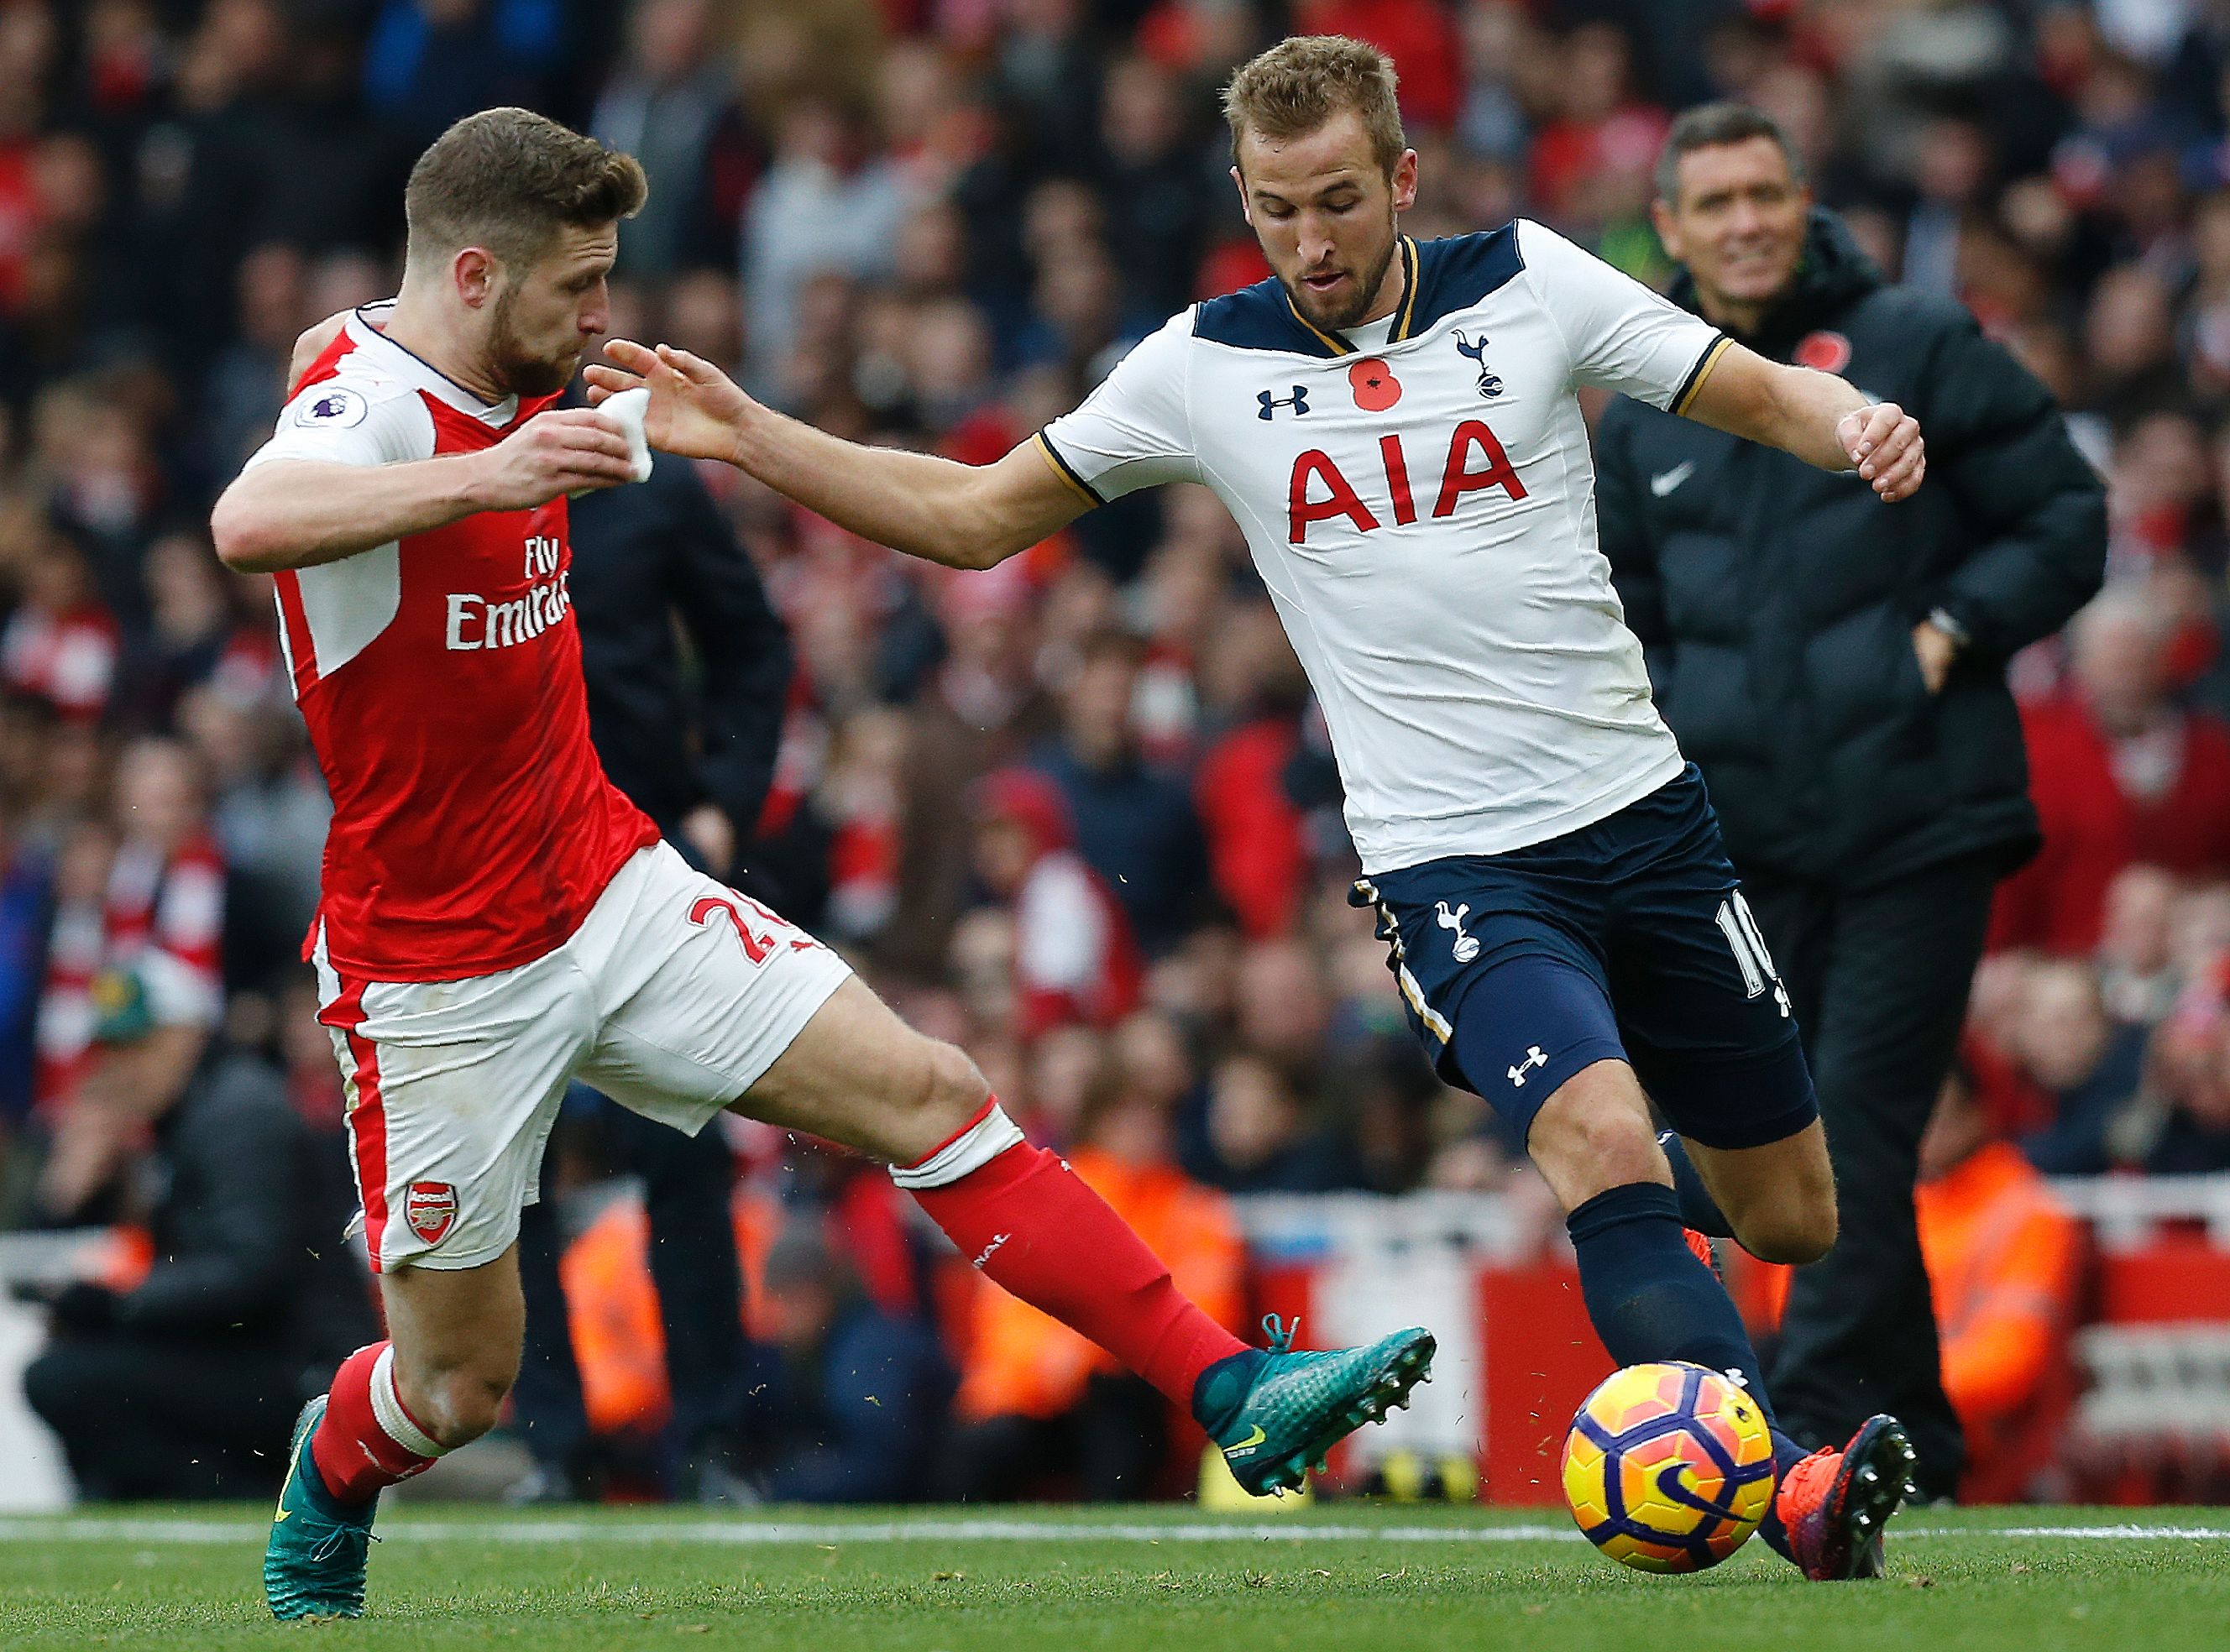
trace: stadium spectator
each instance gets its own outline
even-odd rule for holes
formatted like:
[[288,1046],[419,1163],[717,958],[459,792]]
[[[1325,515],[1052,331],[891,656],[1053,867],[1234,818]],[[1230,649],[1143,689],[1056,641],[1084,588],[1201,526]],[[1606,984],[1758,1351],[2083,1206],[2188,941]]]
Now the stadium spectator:
[[641,160],[651,188],[643,209],[630,223],[617,267],[628,278],[662,280],[706,254],[707,162],[724,126],[732,119],[733,84],[721,60],[709,51],[711,22],[707,0],[648,0],[631,8],[626,24],[626,50],[597,96],[589,129],[599,140]]
[[2018,1148],[2040,1173],[2055,1175],[2097,1174],[2114,1167],[2110,1136],[2117,1119],[2137,1095],[2143,1077],[2149,1027],[2117,1022],[2109,1015],[2097,973],[2086,963],[2046,963],[2028,972],[2013,1052],[2017,1066],[2043,1098],[2043,1118],[2021,1138]]
[[822,1231],[810,1206],[797,1212],[765,1255],[763,1270],[766,1339],[757,1348],[738,1432],[748,1443],[744,1458],[751,1482],[769,1501],[813,1503],[900,1503],[924,1500],[931,1494],[954,1377],[935,1336],[919,1320],[895,1315],[875,1302]]
[[94,1059],[93,983],[104,969],[135,967],[145,955],[159,954],[166,961],[168,1001],[206,1029],[221,1017],[224,871],[207,823],[197,767],[190,751],[175,742],[150,738],[135,742],[119,759],[115,777],[113,826],[88,820],[74,828],[57,859],[55,918],[40,1010],[38,1103],[54,1122],[56,1146],[42,1173],[41,1199],[52,1216],[76,1211],[112,1180],[128,1149],[127,1138],[99,1122],[101,1109],[130,1102],[108,1092],[119,1068]]
[[[1811,1445],[1840,1441],[1875,1411],[1898,1415],[1919,1455],[1922,1490],[1950,1496],[1961,1472],[1958,1424],[1938,1382],[1928,1294],[1910,1205],[1918,1141],[1955,1046],[1996,881],[2035,851],[2036,815],[2024,792],[2020,730],[2004,668],[2013,653],[2056,630],[2100,584],[2105,552],[2104,487],[2072,445],[2047,391],[1954,303],[1887,283],[1833,215],[1814,209],[1786,138],[1760,111],[1714,104],[1683,114],[1659,159],[1654,222],[1681,269],[1677,299],[1772,357],[1850,375],[1920,419],[1932,454],[1928,485],[1887,540],[1879,504],[1859,477],[1829,476],[1626,399],[1614,403],[1599,427],[1601,531],[1667,721],[1705,775],[1764,942],[1783,973],[1809,1058],[1835,1169],[1841,1235],[1831,1256],[1796,1276],[1771,1384],[1786,1426]],[[1770,512],[1729,507],[1728,501],[1769,499]]]
[[1061,727],[1056,738],[1034,753],[1031,764],[1054,781],[1066,801],[1078,852],[1118,900],[1140,944],[1150,956],[1164,952],[1196,922],[1207,877],[1200,824],[1182,780],[1148,763],[1140,754],[1134,709],[1140,680],[1141,650],[1132,640],[1118,633],[1087,639],[1060,695]]
[[1214,1067],[1207,1097],[1203,1156],[1189,1167],[1205,1182],[1233,1193],[1331,1192],[1352,1185],[1355,1165],[1351,1146],[1331,1134],[1313,1128],[1293,1080],[1277,1063],[1242,1048],[1227,1055]]
[[1067,804],[1054,782],[1030,770],[1007,768],[988,776],[981,787],[976,836],[976,864],[981,879],[998,900],[1013,903],[1015,932],[1013,968],[1020,1033],[1026,1040],[1072,1020],[1105,1027],[1125,1016],[1138,1000],[1142,967],[1131,923],[1108,882],[1092,868],[1073,846],[1073,824]]
[[2124,868],[2140,861],[2188,877],[2230,873],[2230,723],[2181,704],[2171,696],[2169,674],[2174,619],[2136,589],[2118,584],[2086,607],[2070,631],[2072,691],[2028,706],[2022,717],[2033,762],[2032,792],[2045,832],[2043,852],[2004,886],[1991,938],[1996,946],[2031,945],[2066,955],[2085,955],[2098,942],[2107,890]]
[[95,1072],[70,1119],[73,1131],[109,1138],[97,1155],[113,1163],[151,1125],[151,1206],[125,1205],[150,1231],[154,1260],[143,1278],[128,1284],[79,1279],[52,1295],[53,1340],[23,1377],[29,1403],[61,1439],[81,1496],[94,1500],[269,1495],[279,1485],[293,1412],[325,1382],[351,1348],[376,1331],[364,1271],[314,1194],[329,1180],[313,1160],[313,1139],[267,1066],[208,1039],[203,989],[190,965],[150,950],[132,967],[107,970],[92,985]]
[[2040,1469],[2049,1461],[2051,1441],[2072,1401],[2076,1386],[2069,1344],[2082,1276],[2083,1244],[2079,1227],[2050,1192],[2039,1172],[2010,1143],[1992,1140],[1965,1073],[1954,1069],[1921,1141],[1915,1199],[1917,1226],[1940,1327],[1943,1386],[1959,1417],[1968,1450],[1960,1500],[1971,1502],[2024,1501],[2040,1495]]

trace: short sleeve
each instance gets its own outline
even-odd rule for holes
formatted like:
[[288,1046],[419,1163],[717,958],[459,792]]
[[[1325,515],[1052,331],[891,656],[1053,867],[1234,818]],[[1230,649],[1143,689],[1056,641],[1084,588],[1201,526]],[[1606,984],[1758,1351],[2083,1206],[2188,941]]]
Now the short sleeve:
[[411,387],[375,374],[345,370],[339,374],[305,387],[283,408],[273,437],[248,460],[248,468],[280,459],[370,466],[410,461],[430,457],[435,445],[432,420],[422,397]]
[[1533,222],[1520,220],[1519,248],[1534,295],[1560,330],[1570,355],[1572,381],[1625,393],[1660,409],[1679,411],[1709,363],[1727,341],[1718,330],[1554,232]]
[[1079,408],[1048,424],[1038,437],[1055,466],[1096,503],[1104,503],[1141,488],[1172,482],[1200,480],[1200,468],[1193,450],[1187,402],[1187,382],[1193,312],[1189,309],[1136,345]]

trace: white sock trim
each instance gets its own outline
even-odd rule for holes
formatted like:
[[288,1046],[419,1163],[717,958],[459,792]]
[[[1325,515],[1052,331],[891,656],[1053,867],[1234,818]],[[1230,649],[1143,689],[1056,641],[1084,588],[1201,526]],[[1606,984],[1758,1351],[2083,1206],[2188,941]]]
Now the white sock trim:
[[911,1167],[893,1167],[890,1174],[899,1187],[915,1191],[941,1187],[958,1180],[1024,1140],[1023,1133],[996,1103],[982,1120],[924,1161]]
[[444,1449],[429,1437],[411,1419],[401,1403],[393,1372],[394,1352],[391,1344],[381,1351],[370,1374],[369,1388],[371,1408],[377,1424],[391,1440],[418,1456],[432,1458],[444,1455]]

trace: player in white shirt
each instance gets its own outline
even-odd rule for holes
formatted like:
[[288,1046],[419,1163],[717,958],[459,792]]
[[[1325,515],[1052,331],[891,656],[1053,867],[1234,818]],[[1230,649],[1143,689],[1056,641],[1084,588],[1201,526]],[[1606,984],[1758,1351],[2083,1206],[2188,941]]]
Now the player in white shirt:
[[[988,467],[843,442],[764,408],[686,352],[616,341],[591,395],[648,385],[653,445],[728,461],[862,536],[951,567],[983,568],[1040,541],[1085,510],[1138,488],[1179,479],[1206,484],[1235,516],[1325,712],[1363,871],[1356,903],[1376,907],[1408,1013],[1443,1076],[1493,1100],[1568,1211],[1590,1315],[1618,1363],[1679,1359],[1733,1372],[1763,1400],[1743,1324],[1682,1225],[1728,1234],[1770,1261],[1814,1261],[1834,1241],[1834,1199],[1825,1142],[1789,1006],[1727,863],[1701,783],[1659,716],[1597,542],[1582,386],[1618,390],[1832,469],[1857,468],[1888,503],[1921,485],[1925,455],[1916,422],[1832,376],[1767,362],[1535,222],[1419,245],[1398,233],[1418,172],[1402,137],[1391,64],[1368,45],[1331,36],[1289,40],[1241,68],[1227,94],[1237,188],[1274,279],[1188,309],[1134,349],[1082,406]],[[1882,1526],[1905,1494],[1911,1453],[1894,1420],[1877,1417],[1839,1453],[1777,1439],[1781,1483],[1767,1539],[1815,1578],[1877,1575]],[[1660,1147],[1650,1102],[1676,1127]]]

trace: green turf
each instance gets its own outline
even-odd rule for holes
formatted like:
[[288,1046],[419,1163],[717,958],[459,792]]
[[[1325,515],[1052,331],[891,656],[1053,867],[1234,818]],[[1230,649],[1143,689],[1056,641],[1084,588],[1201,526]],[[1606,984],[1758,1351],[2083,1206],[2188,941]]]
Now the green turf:
[[[2169,1530],[2230,1531],[2230,1517],[2193,1510],[1910,1512],[1885,1583],[1809,1586],[1755,1541],[1722,1569],[1687,1579],[1646,1578],[1603,1561],[1542,1514],[1336,1504],[1196,1540],[1213,1519],[1180,1507],[1109,1511],[979,1509],[718,1517],[663,1510],[534,1515],[419,1505],[393,1512],[372,1554],[369,1617],[358,1623],[279,1626],[267,1621],[257,1588],[262,1509],[137,1509],[61,1520],[0,1519],[0,1648],[300,1646],[437,1649],[462,1646],[811,1649],[813,1652],[966,1652],[1011,1647],[1076,1652],[1253,1652],[1253,1649],[1769,1649],[2016,1652],[2130,1647],[2169,1652],[2230,1644],[2230,1540]],[[2133,1524],[2160,1535],[2083,1539],[2063,1528]],[[1022,1525],[1022,1534],[971,1535],[954,1527],[970,1520]],[[1447,1541],[1448,1531],[1501,1533],[1496,1540]]]

